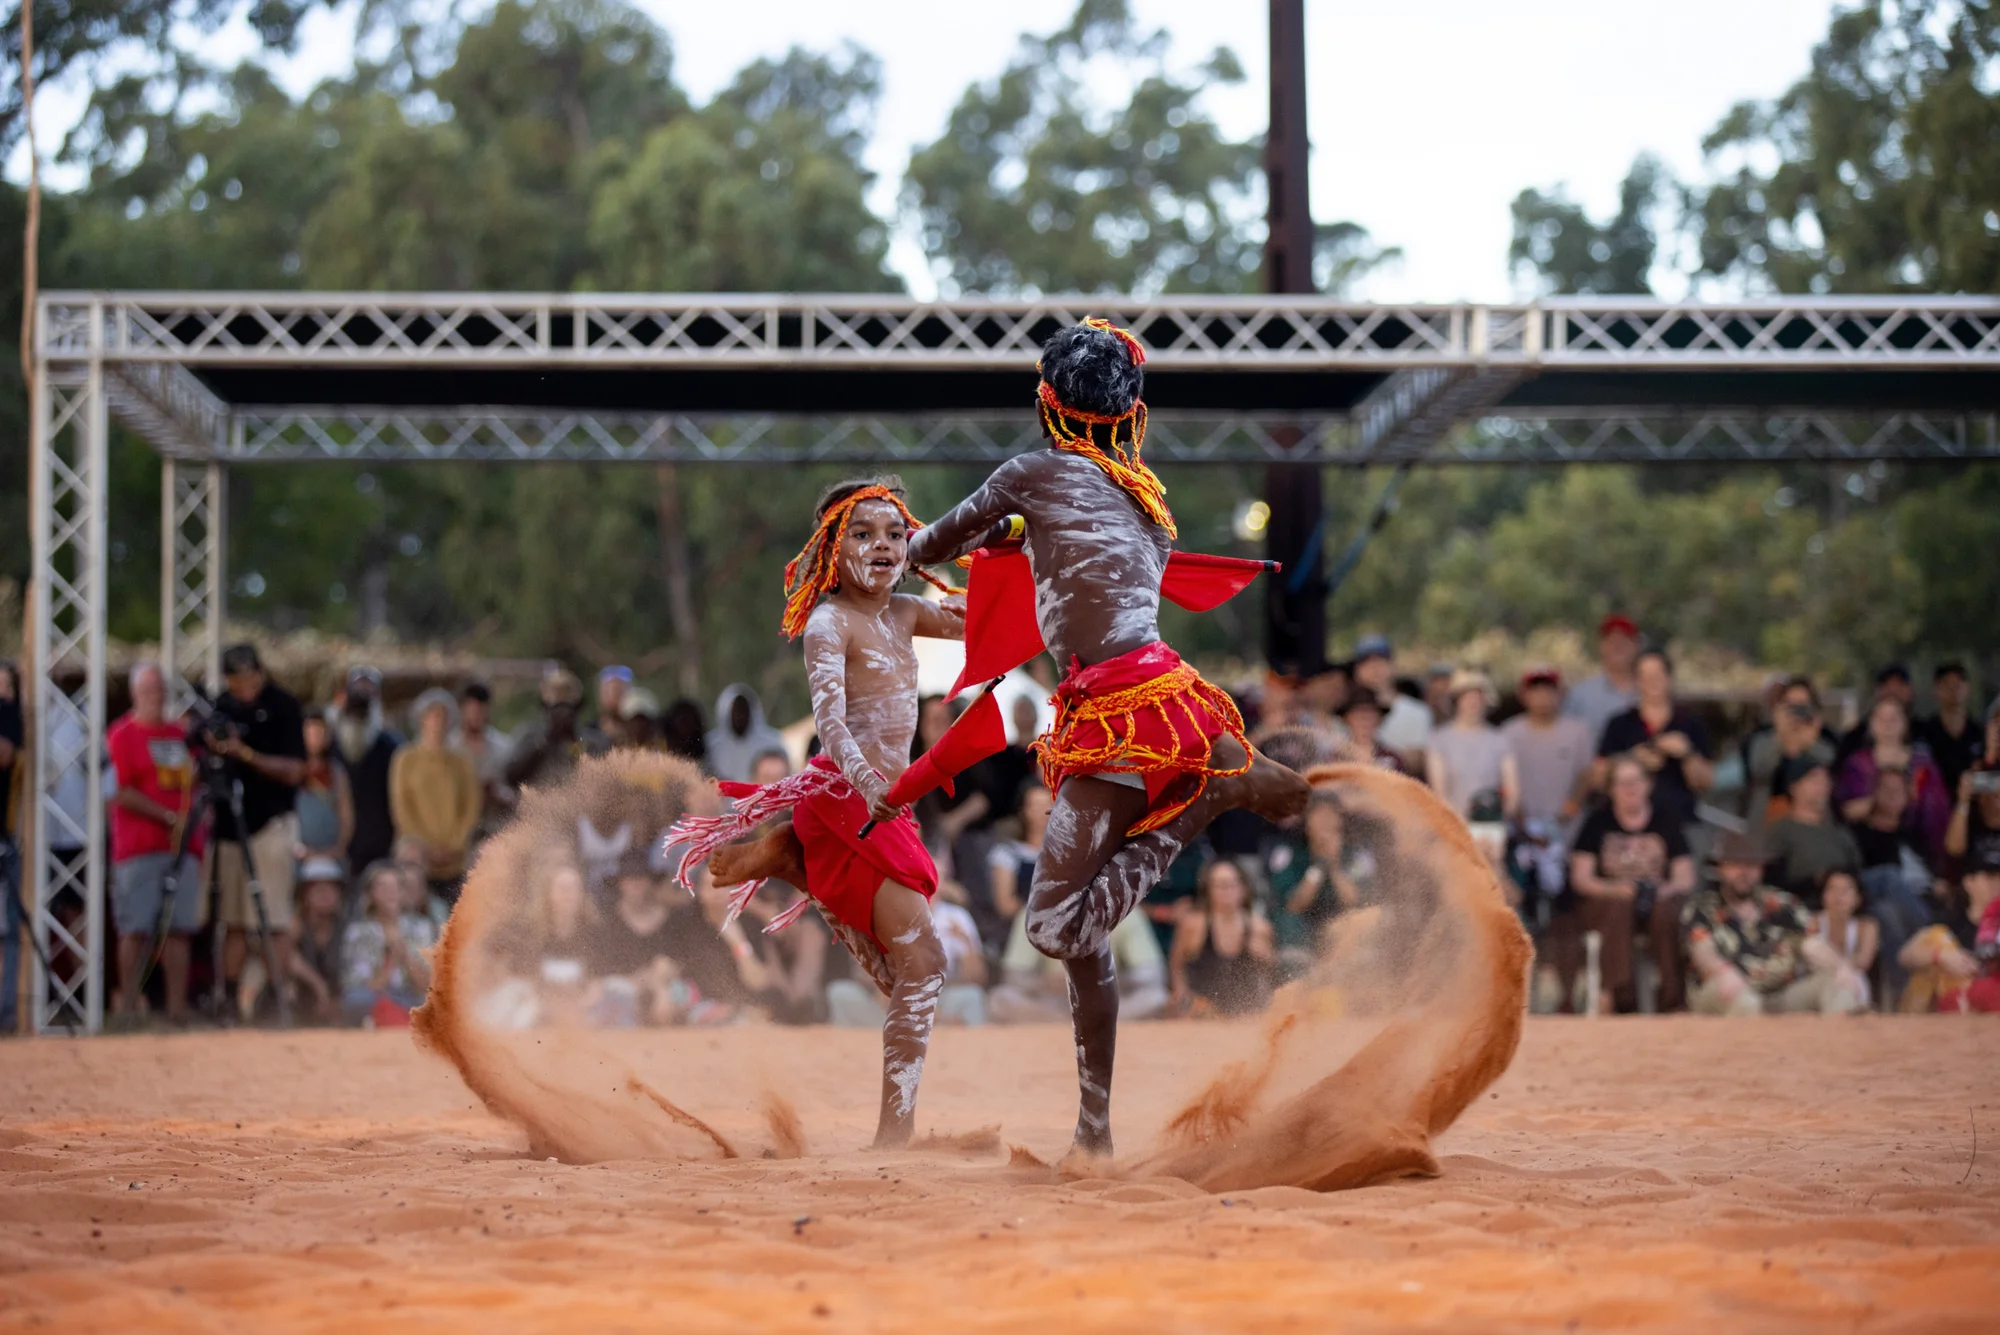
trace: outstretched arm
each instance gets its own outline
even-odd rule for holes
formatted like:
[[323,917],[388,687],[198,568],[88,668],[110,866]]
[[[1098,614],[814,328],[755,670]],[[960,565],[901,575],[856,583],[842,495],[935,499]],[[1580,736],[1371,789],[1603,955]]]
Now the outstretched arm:
[[1008,483],[1017,467],[1014,460],[1004,464],[973,494],[936,521],[916,531],[909,540],[908,558],[911,566],[943,564],[1004,536],[1004,528],[995,532],[1016,509]]
[[965,597],[961,594],[953,594],[938,602],[912,595],[897,595],[898,601],[910,603],[912,633],[917,636],[962,641],[965,637]]
[[806,667],[814,717],[821,747],[873,811],[888,790],[888,783],[875,767],[848,726],[846,679],[847,641],[844,621],[832,606],[824,604],[811,615],[803,638]]

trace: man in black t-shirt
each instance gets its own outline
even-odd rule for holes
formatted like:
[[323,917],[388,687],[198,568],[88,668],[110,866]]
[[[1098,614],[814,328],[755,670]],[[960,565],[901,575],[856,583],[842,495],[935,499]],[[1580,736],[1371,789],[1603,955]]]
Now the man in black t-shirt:
[[[1637,758],[1627,753],[1609,762],[1610,804],[1589,816],[1579,833],[1569,861],[1573,904],[1564,912],[1564,935],[1578,940],[1584,932],[1597,931],[1601,936],[1600,1008],[1630,1013],[1638,1008],[1631,961],[1637,929],[1647,930],[1660,978],[1658,1009],[1663,1012],[1680,1009],[1684,998],[1678,915],[1695,882],[1693,861],[1681,822],[1652,802],[1653,779]],[[1567,1002],[1572,992],[1577,960],[1573,949],[1558,964]]]
[[1651,803],[1669,819],[1684,827],[1694,822],[1697,798],[1713,783],[1712,747],[1704,722],[1674,701],[1672,668],[1664,652],[1651,648],[1641,654],[1634,670],[1640,698],[1634,708],[1612,717],[1606,724],[1598,747],[1599,764],[1628,753],[1639,761],[1652,778]]
[[233,761],[233,773],[242,782],[243,830],[225,804],[217,806],[208,854],[220,891],[219,925],[226,930],[224,967],[227,978],[239,978],[247,950],[247,932],[259,926],[249,882],[252,871],[263,893],[264,909],[281,978],[288,974],[291,959],[297,823],[293,804],[306,767],[302,709],[296,698],[267,679],[255,646],[240,643],[222,655],[226,690],[215,702],[215,716],[234,733],[213,743],[215,751]]
[[1985,751],[1984,729],[1968,708],[1969,682],[1964,664],[1953,661],[1941,664],[1934,673],[1933,694],[1937,712],[1914,723],[1912,736],[1927,745],[1945,781],[1947,792],[1956,793],[1962,775],[1979,762]]

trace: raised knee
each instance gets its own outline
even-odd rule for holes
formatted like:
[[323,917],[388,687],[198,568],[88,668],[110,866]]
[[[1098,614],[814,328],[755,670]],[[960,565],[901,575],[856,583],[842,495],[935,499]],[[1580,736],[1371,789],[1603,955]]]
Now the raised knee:
[[1076,936],[1088,936],[1082,932],[1074,935],[1064,930],[1070,926],[1068,920],[1053,913],[1037,913],[1031,907],[1028,911],[1027,935],[1030,942],[1039,952],[1051,958],[1065,960],[1088,957],[1095,954],[1101,942],[1076,939]]

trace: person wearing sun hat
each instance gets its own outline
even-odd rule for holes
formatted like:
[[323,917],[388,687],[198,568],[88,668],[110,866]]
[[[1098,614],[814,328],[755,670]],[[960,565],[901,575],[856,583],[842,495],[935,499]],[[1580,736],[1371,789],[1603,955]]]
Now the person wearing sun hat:
[[1460,816],[1469,816],[1478,798],[1484,794],[1498,794],[1502,810],[1511,813],[1518,804],[1518,770],[1503,735],[1487,719],[1498,698],[1490,679],[1482,672],[1462,669],[1452,673],[1448,694],[1449,721],[1432,731],[1426,753],[1427,778],[1431,786]]

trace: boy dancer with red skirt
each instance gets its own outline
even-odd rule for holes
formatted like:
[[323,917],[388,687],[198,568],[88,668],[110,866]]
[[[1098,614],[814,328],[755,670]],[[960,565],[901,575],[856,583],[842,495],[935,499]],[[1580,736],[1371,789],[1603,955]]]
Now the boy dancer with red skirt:
[[1118,1000],[1108,937],[1185,846],[1222,811],[1244,806],[1274,821],[1302,813],[1310,791],[1302,778],[1249,748],[1235,704],[1161,642],[1157,620],[1163,575],[1176,530],[1161,481],[1140,458],[1146,420],[1141,347],[1129,332],[1096,318],[1057,332],[1042,349],[1037,405],[1051,449],[1016,456],[1000,466],[977,492],[910,540],[908,557],[917,566],[943,563],[994,541],[1017,515],[1025,521],[1024,548],[1035,582],[1035,613],[1045,645],[1067,672],[1056,693],[1057,720],[1036,744],[1047,786],[1057,795],[1025,910],[1031,942],[1068,968],[1080,1085],[1076,1146],[1087,1153],[1110,1153],[1109,1102]]
[[[704,857],[717,884],[738,887],[732,903],[740,909],[767,877],[780,877],[809,895],[765,929],[777,931],[811,903],[889,997],[884,1033],[884,1074],[876,1147],[903,1146],[911,1136],[917,1090],[948,966],[928,913],[938,876],[911,814],[884,801],[890,785],[908,764],[918,714],[917,664],[912,637],[963,638],[963,601],[955,596],[940,604],[895,592],[907,572],[907,540],[918,525],[906,507],[900,479],[840,483],[823,494],[815,510],[815,533],[786,571],[787,604],[782,628],[794,639],[803,635],[810,692],[822,753],[802,772],[767,787],[723,782],[721,791],[739,801],[729,816],[684,818],[667,836],[668,845],[683,844],[682,884]],[[788,813],[790,819],[746,840],[763,822]],[[872,819],[879,823],[864,840],[860,831]]]

